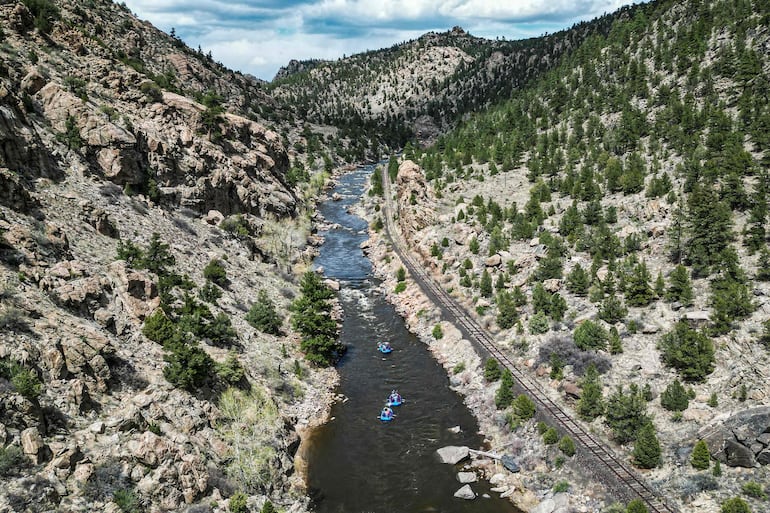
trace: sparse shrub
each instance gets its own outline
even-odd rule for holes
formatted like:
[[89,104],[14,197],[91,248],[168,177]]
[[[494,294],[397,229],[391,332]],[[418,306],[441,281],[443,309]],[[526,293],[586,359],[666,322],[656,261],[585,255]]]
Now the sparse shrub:
[[434,339],[439,340],[443,338],[444,334],[443,335],[443,330],[440,324],[436,324],[433,329],[432,331],[432,335]]
[[123,513],[139,513],[141,510],[140,502],[135,492],[130,489],[117,489],[113,495],[113,500],[118,506]]
[[23,468],[26,461],[26,459],[19,447],[14,445],[10,445],[5,447],[0,446],[0,476],[6,477],[17,472]]
[[529,321],[529,330],[531,334],[535,335],[540,334],[544,334],[550,330],[550,324],[546,315],[544,311],[539,311],[532,316]]
[[404,267],[399,267],[396,274],[397,280],[398,282],[402,282],[405,281],[406,277],[406,271]]
[[718,400],[716,392],[712,392],[707,402],[707,405],[715,409],[718,405]]
[[164,346],[173,339],[178,330],[175,325],[160,308],[151,315],[146,318],[142,332],[147,338]]
[[538,353],[538,364],[551,364],[551,355],[555,354],[559,356],[563,365],[571,365],[575,374],[582,376],[591,363],[595,366],[599,374],[604,374],[611,368],[612,364],[610,358],[603,354],[595,351],[584,351],[578,348],[573,341],[566,337],[554,337],[541,346]]
[[573,439],[571,437],[564,435],[559,441],[558,446],[562,453],[563,453],[567,456],[572,457],[576,451]]
[[219,227],[224,230],[240,238],[245,238],[251,234],[248,224],[242,215],[238,215],[229,217],[225,219],[220,223]]
[[539,421],[536,425],[536,429],[538,433],[538,434],[542,435],[547,431],[549,427],[545,422]]
[[222,262],[218,259],[212,259],[205,267],[203,271],[204,278],[212,282],[221,287],[226,287],[228,283],[226,271]]
[[230,498],[228,508],[231,513],[246,513],[248,509],[247,503],[248,497],[244,492],[238,491],[233,494]]
[[454,366],[452,371],[455,375],[460,373],[464,371],[466,368],[465,362],[464,361],[458,363]]
[[394,289],[394,293],[399,294],[407,289],[406,288],[406,282],[402,281],[399,281]]
[[140,91],[145,95],[147,99],[153,102],[160,102],[162,99],[162,89],[154,81],[148,80],[140,84]]
[[38,399],[42,391],[42,384],[37,374],[34,370],[30,369],[19,364],[15,364],[12,372],[11,383],[14,387],[15,391],[27,399],[34,401]]
[[560,493],[567,492],[570,488],[570,483],[566,481],[558,481],[553,487],[553,493]]
[[245,372],[238,358],[237,353],[231,351],[223,362],[216,364],[216,371],[218,378],[228,385],[234,386],[241,382],[245,376]]
[[200,288],[198,294],[199,298],[204,301],[213,304],[215,304],[218,299],[222,297],[223,293],[221,289],[212,283],[208,282]]
[[258,294],[257,302],[252,305],[245,319],[254,328],[264,333],[275,335],[281,335],[281,330],[282,320],[276,310],[274,303],[268,296],[265,290],[261,289]]
[[743,494],[750,497],[760,500],[766,500],[767,496],[761,484],[760,484],[755,481],[748,481],[742,485],[741,489]]
[[266,500],[261,510],[261,513],[276,513],[276,510],[274,506],[270,500]]
[[647,507],[643,501],[639,499],[635,499],[630,501],[626,507],[625,513],[650,513]]
[[721,505],[720,513],[752,513],[748,503],[739,497],[735,497],[727,500]]

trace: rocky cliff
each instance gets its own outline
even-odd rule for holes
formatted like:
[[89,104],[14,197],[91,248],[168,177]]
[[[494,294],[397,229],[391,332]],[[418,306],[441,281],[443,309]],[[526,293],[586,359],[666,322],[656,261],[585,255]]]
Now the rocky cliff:
[[[261,91],[259,82],[228,70],[134,17],[124,8],[109,1],[0,2],[0,342],[0,511],[184,511],[224,511],[232,494],[241,492],[254,508],[269,500],[301,512],[306,503],[301,492],[302,476],[294,476],[293,456],[298,446],[297,425],[306,426],[321,417],[335,373],[306,368],[288,324],[275,335],[258,331],[244,319],[264,290],[282,317],[296,292],[292,268],[304,269],[310,253],[302,253],[309,230],[304,200],[285,177],[291,163],[282,136],[266,127],[261,111],[275,111],[275,102]],[[155,343],[142,333],[149,316],[180,320],[186,307],[196,312],[181,329],[187,339]],[[195,361],[204,362],[197,384],[169,380],[169,365],[183,373],[195,368]],[[204,270],[214,262],[221,270],[216,284]],[[301,373],[286,372],[296,363]]]

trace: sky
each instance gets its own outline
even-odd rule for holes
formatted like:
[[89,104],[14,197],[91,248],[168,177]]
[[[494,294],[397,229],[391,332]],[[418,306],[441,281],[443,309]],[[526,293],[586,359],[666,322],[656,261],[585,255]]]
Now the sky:
[[363,51],[389,47],[397,43],[416,38],[429,31],[445,31],[459,25],[474,36],[514,40],[537,36],[567,28],[578,21],[588,20],[633,2],[629,0],[125,0],[125,4],[141,19],[147,20],[165,32],[174,31],[190,48],[200,48],[225,66],[270,81],[279,68],[293,59],[335,59]]

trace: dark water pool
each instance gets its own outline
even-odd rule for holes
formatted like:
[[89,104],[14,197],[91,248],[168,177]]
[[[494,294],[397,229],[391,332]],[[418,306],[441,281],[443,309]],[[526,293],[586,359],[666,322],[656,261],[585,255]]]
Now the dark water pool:
[[[391,512],[448,512],[513,513],[518,511],[506,500],[500,500],[485,481],[470,485],[479,497],[472,501],[454,498],[453,494],[462,486],[455,477],[459,468],[439,463],[434,452],[445,445],[466,445],[478,448],[483,438],[477,434],[478,425],[458,395],[449,388],[446,373],[431,356],[424,344],[407,331],[403,321],[379,293],[371,274],[371,266],[358,246],[366,239],[366,222],[346,212],[347,207],[357,202],[372,168],[367,166],[344,176],[334,190],[344,198],[340,201],[326,201],[319,208],[327,220],[340,226],[325,233],[325,242],[315,263],[323,267],[327,276],[342,283],[340,295],[345,312],[341,339],[349,348],[339,367],[341,382],[338,392],[347,398],[332,408],[332,420],[312,435],[309,456],[309,485],[318,513]],[[377,417],[391,389],[398,389],[406,403],[395,409],[397,417],[389,423],[380,422]],[[387,356],[376,351],[376,342],[389,340],[395,350]],[[462,428],[458,434],[449,430],[456,426]]]

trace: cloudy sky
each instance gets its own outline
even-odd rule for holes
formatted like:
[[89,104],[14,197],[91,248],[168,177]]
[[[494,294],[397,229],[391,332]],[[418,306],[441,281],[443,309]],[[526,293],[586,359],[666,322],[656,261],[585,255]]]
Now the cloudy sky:
[[334,59],[366,50],[387,47],[399,42],[416,38],[428,31],[445,31],[458,24],[473,35],[490,38],[521,39],[566,28],[578,21],[590,19],[633,2],[629,0],[125,0],[126,5],[140,18],[147,20],[168,33],[172,28],[192,49],[198,46],[229,67],[271,81],[278,68],[292,59]]

